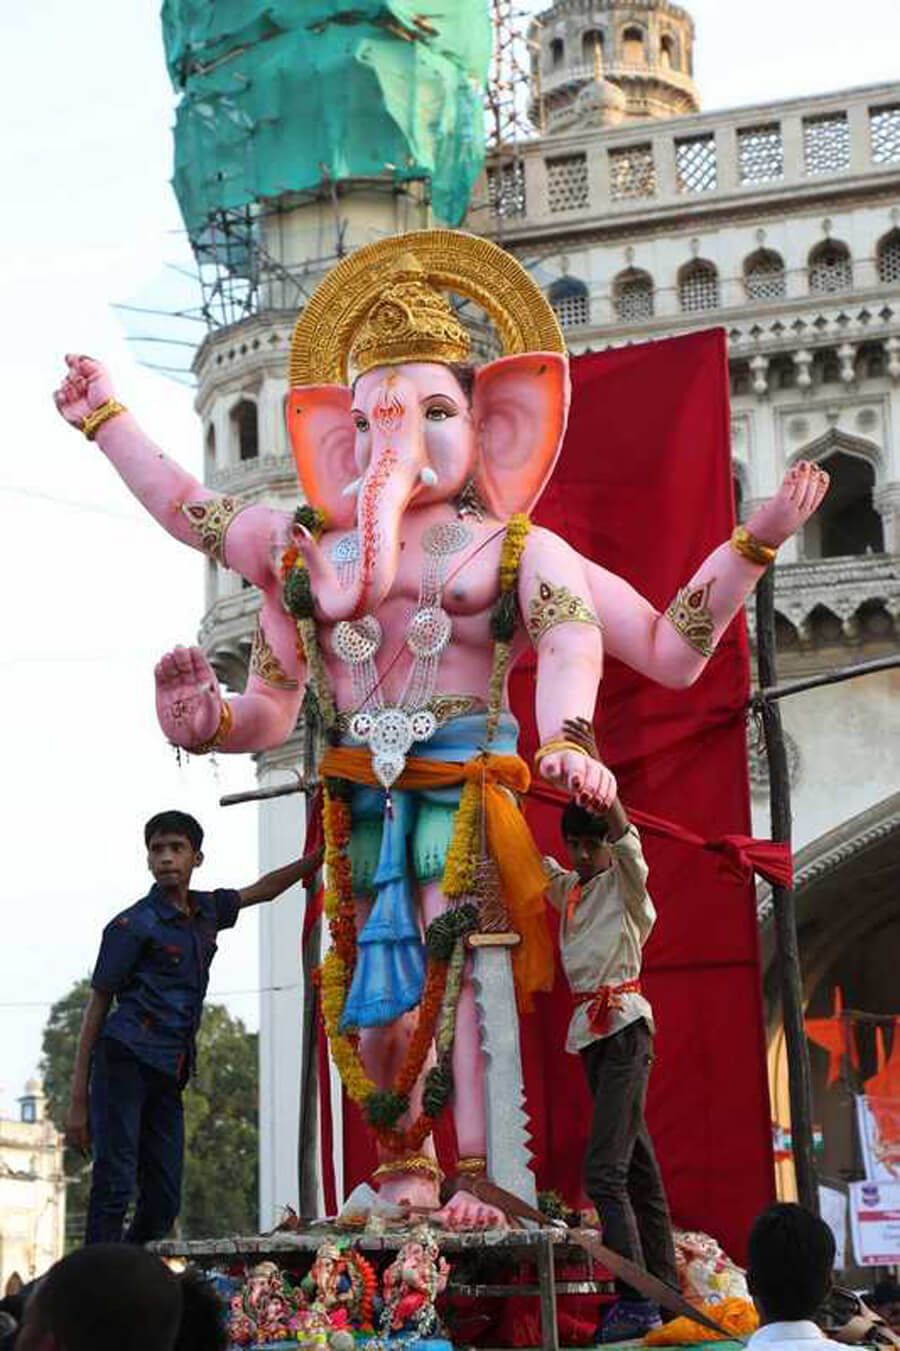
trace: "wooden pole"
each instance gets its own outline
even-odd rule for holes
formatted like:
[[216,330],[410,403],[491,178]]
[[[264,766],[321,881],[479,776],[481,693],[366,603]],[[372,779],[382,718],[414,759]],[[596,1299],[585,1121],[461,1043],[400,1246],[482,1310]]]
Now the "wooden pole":
[[842,682],[851,679],[900,667],[900,654],[848,666],[835,668],[806,678],[782,683],[776,686],[762,688],[755,693],[751,700],[751,706],[755,708],[767,701],[776,700],[793,694]]
[[[318,1030],[318,989],[313,977],[321,956],[321,921],[317,920],[301,952],[303,983],[302,1039],[298,1133],[298,1192],[301,1217],[316,1217],[319,1212],[319,1182],[320,1172],[319,1145]],[[303,778],[310,786],[314,779],[317,760],[317,726],[311,702],[307,698],[304,708],[303,733]],[[306,824],[308,829],[312,811],[312,798],[308,791],[306,799]],[[310,903],[311,893],[307,891],[306,903]]]
[[[802,979],[793,888],[774,886],[772,890],[777,965],[787,1056],[793,1156],[799,1202],[814,1214],[819,1214],[818,1191],[813,1148],[811,1072],[804,1025]],[[773,701],[759,701],[769,769],[769,789],[772,839],[791,844],[791,803],[786,749],[779,706]],[[762,690],[777,684],[774,595],[774,568],[768,568],[756,587],[757,653],[758,679]]]

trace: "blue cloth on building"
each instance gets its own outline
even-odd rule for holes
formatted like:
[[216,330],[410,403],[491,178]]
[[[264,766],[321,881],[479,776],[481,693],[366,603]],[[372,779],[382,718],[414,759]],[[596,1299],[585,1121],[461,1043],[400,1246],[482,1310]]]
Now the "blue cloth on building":
[[193,1068],[196,1036],[219,931],[234,926],[240,910],[240,893],[229,889],[190,893],[191,915],[185,914],[170,902],[162,888],[155,884],[145,897],[115,917],[105,928],[91,983],[94,989],[115,994],[116,1002],[106,1020],[102,1034],[125,1045],[144,1063],[177,1079],[185,1079]]
[[[421,800],[458,804],[462,786],[418,792],[392,789],[392,814],[384,814],[386,792],[370,787],[356,787],[352,802],[353,820],[383,816],[381,851],[373,886],[375,898],[368,920],[359,934],[357,960],[340,1025],[343,1030],[388,1024],[417,1005],[421,997],[425,973],[425,954],[420,921],[415,905],[409,859],[409,843]],[[438,728],[430,740],[414,747],[417,757],[463,764],[477,755],[486,742],[486,715],[471,714],[449,720]],[[489,748],[492,754],[516,754],[519,724],[511,714],[503,714]]]

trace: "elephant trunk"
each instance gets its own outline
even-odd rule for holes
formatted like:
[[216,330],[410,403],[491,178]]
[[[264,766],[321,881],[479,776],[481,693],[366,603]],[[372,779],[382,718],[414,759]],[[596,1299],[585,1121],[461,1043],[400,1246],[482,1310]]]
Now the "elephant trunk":
[[335,572],[318,547],[309,542],[303,550],[309,568],[316,597],[317,611],[327,623],[359,617],[378,608],[386,599],[394,583],[400,560],[400,530],[402,517],[421,482],[426,464],[423,431],[417,409],[410,415],[393,389],[377,397],[373,415],[373,446],[368,468],[359,483],[357,519],[358,539],[358,571],[354,585],[342,588]]

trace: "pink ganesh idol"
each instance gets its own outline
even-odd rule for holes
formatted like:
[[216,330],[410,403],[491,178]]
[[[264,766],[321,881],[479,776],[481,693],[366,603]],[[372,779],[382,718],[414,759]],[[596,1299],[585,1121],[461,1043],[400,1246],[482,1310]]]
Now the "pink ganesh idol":
[[[610,770],[562,734],[565,720],[592,716],[606,651],[664,685],[682,688],[697,680],[721,635],[782,543],[811,517],[827,489],[827,475],[808,462],[791,468],[777,494],[707,558],[661,614],[628,584],[527,520],[554,466],[566,425],[570,381],[562,337],[545,298],[514,258],[484,240],[449,231],[426,231],[376,242],[342,261],[320,286],[295,325],[285,417],[306,504],[294,516],[212,493],[166,456],[115,399],[111,379],[99,362],[73,355],[56,400],[61,415],[96,443],[147,510],[176,538],[236,570],[262,594],[247,690],[226,701],[202,652],[176,647],[156,668],[158,718],[168,740],[187,751],[238,753],[276,747],[293,732],[305,684],[313,686],[331,743],[319,768],[326,784],[327,899],[332,941],[321,978],[323,1007],[334,1062],[378,1141],[380,1190],[386,1200],[436,1208],[439,1180],[430,1127],[449,1102],[465,1176],[486,1169],[484,1074],[467,943],[473,926],[507,929],[520,939],[512,958],[520,1003],[548,983],[552,967],[542,918],[543,868],[514,799],[529,783],[506,698],[506,671],[529,642],[536,650],[537,770],[585,805],[603,809],[616,793]],[[478,368],[469,363],[470,342],[446,294],[468,296],[493,319],[505,355]],[[503,1218],[463,1188],[437,1214],[449,1226],[484,1226]]]

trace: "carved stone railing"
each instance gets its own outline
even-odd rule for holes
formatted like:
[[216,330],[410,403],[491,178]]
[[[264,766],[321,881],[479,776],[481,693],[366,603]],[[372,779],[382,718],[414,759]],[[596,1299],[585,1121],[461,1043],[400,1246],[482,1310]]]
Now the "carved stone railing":
[[209,486],[217,492],[245,495],[258,491],[277,492],[290,491],[299,496],[297,472],[293,457],[289,456],[263,456],[243,461],[237,464],[214,470],[208,476]]
[[[541,137],[520,146],[524,175],[524,206],[504,220],[504,238],[509,245],[538,234],[576,229],[602,215],[606,221],[638,215],[643,220],[689,210],[693,215],[713,209],[732,210],[745,199],[816,198],[842,184],[851,189],[862,181],[889,183],[900,175],[900,85],[884,84],[813,98],[806,98],[599,130],[591,126]],[[553,160],[583,155],[587,189],[568,198],[552,190]],[[628,153],[649,154],[652,162],[649,172],[628,173]],[[473,229],[481,228],[477,210],[470,221]],[[559,81],[572,80],[569,71],[559,71]],[[497,171],[489,159],[488,172]]]
[[[790,628],[781,630],[781,642],[795,642],[801,648],[837,643],[894,642],[900,635],[900,556],[889,554],[843,557],[781,565],[776,568],[775,612]],[[748,615],[752,629],[753,609],[750,605]]]
[[220,680],[231,690],[241,692],[245,685],[253,636],[261,601],[260,592],[255,588],[249,588],[217,600],[204,615],[199,629],[198,640]]

